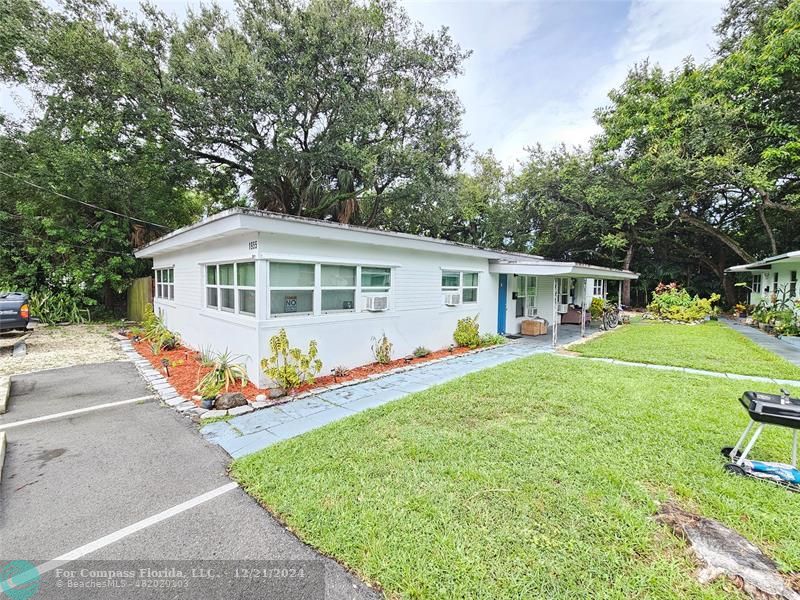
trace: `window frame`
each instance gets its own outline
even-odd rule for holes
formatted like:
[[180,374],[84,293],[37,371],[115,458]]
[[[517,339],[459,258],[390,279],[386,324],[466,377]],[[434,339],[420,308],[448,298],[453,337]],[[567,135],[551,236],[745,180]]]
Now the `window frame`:
[[[441,283],[442,301],[444,302],[445,293],[458,292],[460,297],[461,305],[471,305],[479,303],[480,271],[469,270],[465,271],[452,269],[442,269],[440,283]],[[444,278],[447,276],[457,275],[458,275],[458,285],[445,285]],[[464,290],[474,290],[475,296],[474,300],[464,301]],[[475,275],[476,281],[474,285],[464,285],[465,275]]]
[[[534,275],[518,275],[517,280],[516,291],[515,318],[527,318],[528,309],[532,306],[538,308],[537,304],[538,290],[538,277]],[[524,292],[521,296],[519,282],[524,281]],[[523,300],[522,311],[521,316],[519,313],[519,300]],[[533,286],[528,285],[531,279],[534,283]],[[533,302],[529,301],[532,297]],[[531,295],[531,289],[533,292]]]
[[[270,260],[267,265],[268,275],[267,295],[269,308],[268,313],[268,318],[283,318],[299,316],[313,316],[319,314],[318,307],[321,308],[321,296],[318,292],[321,275],[320,263],[315,263],[304,261],[276,260]],[[307,265],[312,265],[314,272],[314,282],[312,286],[273,286],[272,281],[272,268],[274,264]],[[311,291],[311,311],[273,313],[272,291]],[[318,296],[320,299],[319,303],[317,300]]]
[[174,289],[175,285],[174,276],[174,266],[154,268],[154,295],[156,299],[164,301],[174,301]]
[[[607,281],[604,279],[593,279],[593,285],[592,296],[601,298],[605,299],[607,292]],[[599,285],[599,292],[598,289],[598,283]]]
[[762,286],[763,280],[762,282],[763,277],[761,273],[754,273],[752,277],[751,288],[753,293],[761,294]]
[[789,278],[789,294],[790,298],[794,299],[797,294],[797,270],[791,270]]
[[[361,270],[359,266],[335,263],[320,263],[320,277],[319,281],[320,297],[320,315],[331,314],[351,313],[356,312],[356,308],[358,300],[358,294]],[[326,267],[344,267],[353,269],[353,285],[339,286],[325,285],[323,282],[323,273]],[[350,291],[351,289],[353,293],[353,306],[349,309],[323,309],[323,297],[325,291]]]
[[[257,292],[258,286],[258,276],[257,261],[253,259],[242,260],[226,261],[207,263],[203,263],[203,306],[205,310],[212,310],[223,313],[240,315],[245,317],[252,318],[256,317],[256,312],[241,311],[240,291],[253,291],[255,296],[255,310],[257,311],[258,296]],[[239,265],[252,264],[254,271],[254,286],[238,285]],[[220,266],[232,265],[233,284],[222,284],[220,278]],[[222,290],[232,290],[233,296],[233,308],[222,307]],[[216,289],[216,305],[209,305],[208,289]],[[214,268],[214,284],[208,282],[209,268]]]

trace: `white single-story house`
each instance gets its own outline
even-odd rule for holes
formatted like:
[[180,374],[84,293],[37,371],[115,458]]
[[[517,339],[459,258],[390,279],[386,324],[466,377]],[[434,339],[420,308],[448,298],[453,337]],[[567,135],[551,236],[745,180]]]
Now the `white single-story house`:
[[566,317],[583,328],[583,316],[593,295],[605,296],[607,280],[637,279],[636,273],[591,265],[546,260],[538,256],[498,251],[438,239],[236,207],[159,238],[134,252],[137,257],[153,259],[155,287],[154,307],[171,330],[177,331],[188,346],[226,350],[246,358],[249,378],[263,386],[267,383],[259,367],[261,359],[269,356],[268,340],[284,327],[292,346],[305,349],[311,339],[317,341],[325,375],[335,366],[351,367],[373,362],[372,341],[385,333],[393,345],[393,356],[400,359],[421,345],[435,351],[451,344],[458,319],[478,314],[481,332],[518,333],[523,319],[535,317],[546,319],[555,344],[558,326]]
[[725,272],[736,273],[746,273],[751,276],[748,282],[749,294],[749,304],[757,304],[763,299],[770,300],[773,293],[787,300],[800,298],[797,282],[798,271],[800,273],[800,250],[768,257],[754,263],[739,265],[728,268]]

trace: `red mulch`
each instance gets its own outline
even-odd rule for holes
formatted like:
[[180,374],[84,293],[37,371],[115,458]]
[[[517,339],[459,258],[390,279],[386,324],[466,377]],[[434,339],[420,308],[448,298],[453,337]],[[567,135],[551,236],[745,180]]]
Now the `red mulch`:
[[[184,397],[189,398],[196,394],[195,389],[199,381],[210,369],[200,365],[198,352],[182,346],[172,350],[162,350],[157,356],[152,353],[149,342],[139,341],[133,344],[138,353],[152,364],[154,368],[166,375],[162,360],[166,358],[169,362],[169,383]],[[394,360],[387,364],[373,363],[353,368],[344,377],[335,377],[331,375],[317,377],[314,384],[305,384],[293,390],[292,395],[333,384],[365,379],[374,374],[381,373],[403,366],[428,362],[445,356],[463,354],[469,351],[469,348],[456,347],[452,351],[445,349],[433,352],[425,357],[412,359],[408,361],[404,358]],[[253,402],[258,394],[268,394],[268,390],[258,388],[249,381],[244,388],[234,387],[230,391],[241,391],[249,401]],[[275,403],[285,402],[285,399],[275,399]]]

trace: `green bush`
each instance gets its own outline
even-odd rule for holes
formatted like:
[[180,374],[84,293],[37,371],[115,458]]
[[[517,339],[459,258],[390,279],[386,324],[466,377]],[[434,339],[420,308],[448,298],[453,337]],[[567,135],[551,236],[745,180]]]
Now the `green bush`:
[[481,344],[481,340],[479,332],[478,315],[474,317],[466,317],[458,320],[456,329],[453,336],[455,342],[458,346],[463,347],[476,348]]
[[171,350],[176,348],[180,343],[180,338],[178,334],[167,329],[160,317],[154,313],[153,306],[149,304],[145,307],[144,316],[141,326],[131,330],[134,334],[151,343],[151,349],[155,355],[163,349]]
[[88,309],[80,307],[77,299],[64,292],[54,293],[47,290],[29,293],[29,304],[31,316],[48,325],[63,323],[82,323],[92,320]]
[[486,333],[480,336],[480,346],[484,347],[489,346],[501,345],[506,342],[506,338],[500,334],[494,333]]
[[715,293],[708,298],[701,298],[697,295],[691,296],[685,289],[681,288],[675,283],[667,284],[660,284],[653,293],[653,299],[647,308],[649,318],[682,322],[697,322],[716,313],[716,309],[711,305],[720,299],[720,295]]
[[291,348],[285,329],[281,328],[277,334],[271,337],[269,343],[271,354],[270,359],[262,359],[261,366],[264,373],[276,384],[287,391],[295,388],[305,383],[314,384],[315,376],[322,370],[322,361],[317,358],[318,352],[316,340],[310,340],[308,350],[305,354],[298,348]]
[[590,307],[590,314],[593,319],[599,319],[602,317],[604,310],[607,306],[607,302],[603,299],[599,297],[594,297],[591,302]]
[[413,356],[417,357],[418,358],[422,358],[431,354],[431,351],[427,348],[423,346],[418,346],[413,352]]

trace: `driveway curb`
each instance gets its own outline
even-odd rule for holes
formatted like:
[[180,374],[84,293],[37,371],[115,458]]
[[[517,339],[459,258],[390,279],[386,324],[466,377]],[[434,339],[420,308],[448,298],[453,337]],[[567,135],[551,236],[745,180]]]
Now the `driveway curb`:
[[7,409],[8,400],[10,395],[10,377],[0,377],[0,414],[4,414]]
[[2,480],[2,473],[5,455],[6,443],[6,432],[0,432],[0,483]]

